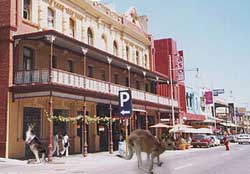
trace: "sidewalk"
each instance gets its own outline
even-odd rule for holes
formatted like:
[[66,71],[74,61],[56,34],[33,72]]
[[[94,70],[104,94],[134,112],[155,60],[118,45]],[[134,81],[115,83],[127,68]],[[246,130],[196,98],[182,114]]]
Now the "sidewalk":
[[[68,157],[57,158],[59,157],[53,157],[53,162],[51,163],[31,164],[27,164],[27,160],[19,160],[0,158],[0,174],[16,174],[20,173],[31,174],[41,174],[45,173],[54,174],[78,173],[87,174],[115,174],[119,173],[126,174],[124,173],[135,174],[141,174],[146,173],[142,171],[137,169],[137,161],[135,153],[132,160],[126,160],[116,157],[117,151],[112,154],[105,152],[90,154],[85,158],[80,154],[75,155],[71,155]],[[166,158],[173,156],[177,156],[182,155],[186,153],[191,153],[199,151],[207,151],[212,150],[215,148],[225,148],[223,147],[215,147],[213,148],[193,148],[186,150],[171,151],[167,151],[161,155],[161,159]],[[142,152],[142,159],[146,160],[146,154]]]

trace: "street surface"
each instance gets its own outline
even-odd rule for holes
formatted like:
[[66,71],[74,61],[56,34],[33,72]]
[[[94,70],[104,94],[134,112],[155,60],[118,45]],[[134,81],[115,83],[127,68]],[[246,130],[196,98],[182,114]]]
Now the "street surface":
[[[238,173],[245,174],[250,174],[250,145],[245,145],[231,144],[231,148],[230,151],[225,151],[225,147],[223,146],[211,148],[199,148],[181,151],[167,151],[160,157],[164,164],[160,167],[154,165],[154,173],[157,174],[234,174]],[[87,158],[84,158],[80,155],[73,155],[67,158],[54,158],[53,164],[44,163],[40,164],[27,164],[27,161],[12,160],[0,158],[0,174],[56,174],[64,174],[68,173],[75,174],[145,174],[147,173],[137,168],[137,163],[135,155],[133,159],[128,161],[115,156],[116,152],[112,155],[106,153],[89,154]],[[145,160],[143,164],[147,164]],[[145,155],[142,156],[146,159]]]

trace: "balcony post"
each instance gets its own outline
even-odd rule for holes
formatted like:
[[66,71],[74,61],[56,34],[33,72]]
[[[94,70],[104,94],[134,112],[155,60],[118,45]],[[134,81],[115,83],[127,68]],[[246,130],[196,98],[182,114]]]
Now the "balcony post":
[[[53,82],[52,81],[52,66],[53,50],[53,44],[55,40],[55,36],[51,35],[48,35],[47,37],[47,41],[48,39],[50,43],[50,54],[49,71],[49,83]],[[52,151],[53,135],[53,118],[49,123],[49,143],[48,147],[49,151],[48,156],[48,161],[51,162],[52,162]],[[53,103],[52,94],[52,90],[50,90],[49,103],[49,116],[53,116]]]
[[18,77],[15,75],[17,75],[18,67],[18,63],[19,49],[20,49],[19,46],[20,39],[16,39],[14,43],[14,54],[13,67],[14,65],[13,70],[13,84],[15,84],[15,80],[18,80],[14,78]]
[[[112,128],[112,107],[111,100],[110,98],[109,109],[109,114],[110,118],[109,131],[110,135],[108,136],[110,137],[109,144],[109,153],[112,154],[113,152],[113,143]],[[109,68],[109,94],[111,94],[111,83],[112,79],[111,74],[111,65],[112,59],[108,57],[107,60],[108,60]]]
[[[130,82],[130,69],[131,69],[131,66],[130,65],[127,65],[127,70],[128,70],[128,87],[130,89],[131,86],[131,82]],[[132,116],[129,118],[129,128],[130,128],[130,133],[132,131],[133,128],[132,128],[132,118],[133,118],[134,114],[132,113]],[[133,112],[133,111],[132,111]]]
[[148,130],[148,117],[147,113],[146,98],[146,73],[147,72],[143,71],[143,76],[144,76],[143,80],[144,92],[144,106],[146,113],[145,112],[146,126],[146,130]]
[[[83,157],[86,157],[88,153],[87,135],[86,116],[86,96],[84,96],[83,114],[82,125],[83,123],[82,140],[82,153]],[[83,72],[84,78],[84,89],[86,86],[85,78],[86,76],[86,62],[87,56],[86,56],[88,51],[87,49],[82,47],[82,51],[84,58]]]

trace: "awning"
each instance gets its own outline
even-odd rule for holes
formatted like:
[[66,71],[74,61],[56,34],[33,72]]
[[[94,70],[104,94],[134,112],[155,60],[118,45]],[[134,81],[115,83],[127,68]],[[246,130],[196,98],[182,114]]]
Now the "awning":
[[205,120],[205,116],[203,115],[190,113],[186,113],[184,117],[186,117],[186,119],[184,120],[191,121],[204,121]]

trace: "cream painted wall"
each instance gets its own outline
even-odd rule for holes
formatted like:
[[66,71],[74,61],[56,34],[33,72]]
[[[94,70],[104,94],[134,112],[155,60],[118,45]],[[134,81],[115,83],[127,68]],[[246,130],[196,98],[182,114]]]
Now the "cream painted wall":
[[[72,3],[71,5],[68,1],[66,5],[63,1],[58,0],[57,3],[63,7],[59,8],[53,2],[41,0],[33,0],[32,7],[32,22],[40,25],[41,29],[47,29],[47,21],[48,7],[52,8],[55,13],[55,30],[62,32],[67,35],[69,35],[69,19],[72,18],[75,22],[75,39],[82,41],[87,43],[87,30],[89,26],[92,29],[94,37],[94,46],[98,48],[113,54],[113,41],[116,40],[118,45],[118,57],[126,60],[125,47],[125,43],[130,45],[130,56],[129,61],[136,64],[135,57],[135,53],[134,46],[140,53],[140,61],[139,65],[146,68],[150,70],[149,59],[146,67],[143,65],[144,59],[144,55],[147,55],[148,59],[151,58],[149,54],[148,43],[146,44],[139,40],[126,33],[117,27],[106,20],[107,16],[103,17],[102,16],[98,17],[92,15],[96,13],[94,10],[89,8],[85,11],[79,7],[77,9]],[[102,41],[102,34],[106,35],[107,43],[107,51]],[[39,12],[39,8],[40,10],[40,15]]]

